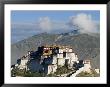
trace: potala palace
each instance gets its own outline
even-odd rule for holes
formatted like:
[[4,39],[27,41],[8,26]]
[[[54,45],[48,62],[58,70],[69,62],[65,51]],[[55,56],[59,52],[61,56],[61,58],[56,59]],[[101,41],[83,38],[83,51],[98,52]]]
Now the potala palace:
[[[27,54],[17,60],[17,64],[16,64],[12,67],[10,68],[12,69],[17,67],[18,69],[23,70],[25,69],[26,71],[30,70],[31,71],[38,72],[42,72],[46,74],[46,75],[50,74],[54,74],[57,70],[58,67],[61,67],[66,65],[69,68],[67,69],[75,70],[75,72],[70,75],[70,77],[75,76],[79,73],[83,71],[83,72],[87,71],[85,72],[90,72],[91,68],[91,63],[90,63],[91,61],[87,59],[88,60],[79,60],[78,56],[77,55],[74,51],[70,46],[52,45],[50,46],[51,45],[47,46],[49,45],[45,46],[42,46],[38,47],[37,51],[28,51]],[[99,69],[95,70],[98,72],[96,73],[99,73]],[[64,75],[62,75],[66,77],[67,75],[68,74]]]

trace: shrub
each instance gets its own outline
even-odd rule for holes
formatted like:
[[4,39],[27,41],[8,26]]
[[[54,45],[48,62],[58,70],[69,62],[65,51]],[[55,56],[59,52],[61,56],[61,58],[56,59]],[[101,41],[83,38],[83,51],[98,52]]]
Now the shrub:
[[82,72],[80,73],[75,77],[99,77],[101,75],[97,74],[98,73],[94,70],[92,68],[90,73],[86,72]]

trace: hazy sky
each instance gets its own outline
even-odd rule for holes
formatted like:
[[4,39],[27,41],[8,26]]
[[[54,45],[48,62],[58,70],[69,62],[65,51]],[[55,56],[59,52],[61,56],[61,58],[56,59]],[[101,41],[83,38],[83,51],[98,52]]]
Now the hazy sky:
[[85,10],[87,11],[36,11],[32,10],[34,11],[12,11],[11,14],[11,19],[12,23],[16,23],[27,22],[33,22],[37,21],[40,17],[46,17],[46,16],[50,18],[51,20],[55,20],[58,21],[56,20],[61,21],[68,21],[68,20],[70,16],[74,16],[81,13],[84,13],[88,15],[91,15],[93,20],[98,20],[99,22],[100,18],[100,11],[95,10],[97,11],[91,10],[93,11],[87,10],[89,11]]
[[42,11],[30,10],[32,11],[27,10],[29,11],[23,10],[25,11],[21,10],[23,11],[20,10],[16,10],[18,11],[12,11],[11,14],[11,26],[12,32],[11,34],[12,38],[12,42],[15,41],[15,42],[23,39],[36,34],[44,32],[53,33],[58,33],[67,32],[75,29],[79,29],[79,32],[84,33],[96,33],[100,31],[99,27],[100,19],[100,11],[94,10],[88,10],[84,11],[86,10],[81,11],[76,10],[75,12],[75,10],[71,11],[73,10],[63,11],[45,11],[47,10]]

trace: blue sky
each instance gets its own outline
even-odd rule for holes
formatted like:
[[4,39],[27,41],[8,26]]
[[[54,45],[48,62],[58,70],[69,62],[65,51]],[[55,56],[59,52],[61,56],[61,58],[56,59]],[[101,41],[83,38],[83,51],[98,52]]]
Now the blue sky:
[[100,31],[99,27],[100,19],[100,11],[96,10],[77,10],[59,11],[45,11],[47,10],[42,11],[30,10],[31,11],[21,10],[16,10],[18,11],[13,10],[11,13],[11,37],[12,43],[14,43],[29,37],[37,34],[45,32],[50,33],[62,33],[69,32],[75,29],[76,29],[76,25],[80,33],[88,33],[93,32],[91,33],[96,33]]
[[31,11],[27,10],[29,11],[12,11],[11,14],[11,21],[12,23],[27,22],[34,22],[38,20],[40,16],[41,17],[47,16],[52,20],[56,20],[57,21],[58,20],[63,21],[67,21],[70,16],[74,16],[80,13],[83,13],[91,15],[93,20],[101,21],[100,20],[100,11],[95,10],[97,11],[92,10],[94,11],[87,10],[89,11],[85,10],[87,11]]

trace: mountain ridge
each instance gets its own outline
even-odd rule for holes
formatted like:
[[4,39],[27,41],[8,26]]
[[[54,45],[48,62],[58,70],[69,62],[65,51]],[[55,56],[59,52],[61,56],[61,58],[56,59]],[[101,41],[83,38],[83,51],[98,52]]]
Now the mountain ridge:
[[26,54],[28,52],[26,51],[33,50],[33,51],[37,50],[37,47],[42,45],[49,44],[47,45],[55,44],[64,45],[68,45],[72,46],[73,49],[75,53],[77,53],[79,59],[87,59],[85,58],[91,59],[92,63],[91,65],[95,68],[99,68],[100,64],[100,38],[100,34],[95,34],[97,35],[93,34],[70,34],[72,35],[68,34],[67,35],[63,34],[56,34],[40,33],[42,34],[38,34],[23,40],[18,42],[11,45],[11,57],[12,59],[11,64],[15,64],[17,59]]

